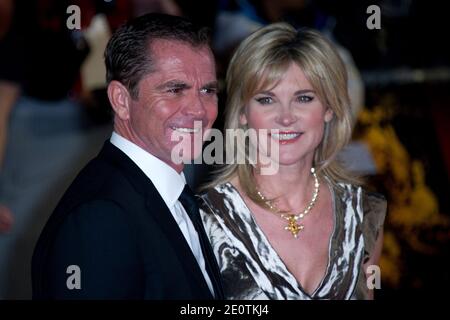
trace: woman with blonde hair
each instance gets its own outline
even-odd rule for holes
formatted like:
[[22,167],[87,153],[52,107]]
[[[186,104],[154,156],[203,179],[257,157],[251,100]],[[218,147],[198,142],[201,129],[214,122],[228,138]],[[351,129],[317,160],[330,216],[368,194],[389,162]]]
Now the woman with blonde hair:
[[[234,159],[222,168],[214,180],[205,187],[201,197],[201,214],[222,273],[226,298],[231,299],[369,299],[374,296],[366,275],[369,265],[377,265],[381,251],[383,225],[387,201],[380,195],[366,192],[355,178],[339,165],[337,155],[350,139],[352,127],[352,115],[347,88],[347,77],[344,65],[330,42],[318,32],[307,29],[296,30],[286,23],[277,23],[261,28],[243,41],[232,58],[227,73],[227,103],[225,129],[230,130],[252,131],[257,134],[239,135],[235,150],[226,159]],[[258,152],[255,160],[250,156],[252,148]],[[264,172],[268,164],[277,170]],[[245,154],[245,161],[238,161],[241,154]],[[234,143],[229,138],[227,148]]]

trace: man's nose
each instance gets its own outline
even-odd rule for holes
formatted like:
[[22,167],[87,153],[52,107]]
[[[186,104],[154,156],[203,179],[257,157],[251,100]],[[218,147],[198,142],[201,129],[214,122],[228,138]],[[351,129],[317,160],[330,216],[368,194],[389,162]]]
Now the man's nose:
[[199,94],[193,94],[193,95],[190,100],[191,101],[188,101],[184,109],[184,112],[189,115],[197,117],[203,117],[206,113],[205,103],[204,102]]

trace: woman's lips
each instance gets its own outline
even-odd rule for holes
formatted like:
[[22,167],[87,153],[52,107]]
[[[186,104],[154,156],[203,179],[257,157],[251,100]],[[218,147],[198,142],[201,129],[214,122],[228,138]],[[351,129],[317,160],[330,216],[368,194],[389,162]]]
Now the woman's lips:
[[270,135],[272,138],[273,139],[279,142],[279,144],[283,145],[287,144],[292,143],[298,140],[301,135],[303,134],[302,132],[288,131],[280,131],[277,133],[271,133]]

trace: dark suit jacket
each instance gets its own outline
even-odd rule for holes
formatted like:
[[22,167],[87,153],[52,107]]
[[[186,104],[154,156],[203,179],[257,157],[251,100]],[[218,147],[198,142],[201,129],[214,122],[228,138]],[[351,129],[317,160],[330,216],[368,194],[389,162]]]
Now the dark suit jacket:
[[[99,155],[88,164],[80,173],[62,198],[46,225],[35,248],[32,264],[33,298],[38,299],[213,299],[199,266],[172,215],[150,180],[123,152],[107,141]],[[210,246],[208,254],[204,254],[209,266],[208,270],[216,293],[216,298],[223,299],[219,271]],[[66,269],[73,264],[80,268],[80,279],[81,289],[68,289],[66,282],[72,283],[74,272]]]

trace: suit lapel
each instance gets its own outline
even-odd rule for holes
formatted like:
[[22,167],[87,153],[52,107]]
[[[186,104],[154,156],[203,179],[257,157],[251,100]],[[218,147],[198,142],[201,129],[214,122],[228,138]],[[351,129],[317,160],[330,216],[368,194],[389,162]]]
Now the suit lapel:
[[[192,283],[197,287],[201,286],[201,291],[206,293],[213,298],[201,271],[197,261],[194,256],[179,227],[159,193],[151,181],[131,159],[119,149],[113,145],[108,141],[106,141],[104,147],[100,153],[99,158],[111,163],[115,166],[119,167],[121,171],[124,171],[127,177],[129,177],[137,192],[143,195],[148,213],[154,218],[163,231],[177,256],[179,261],[186,273],[192,277]],[[205,256],[205,260],[210,258]]]
[[177,255],[179,260],[187,274],[190,274],[193,278],[195,284],[201,286],[203,291],[210,293],[209,289],[197,261],[194,256],[191,249],[188,244],[171,213],[155,188],[151,183],[151,187],[155,191],[150,191],[146,199],[146,205],[149,212],[154,218],[161,228],[172,245],[173,249]]

